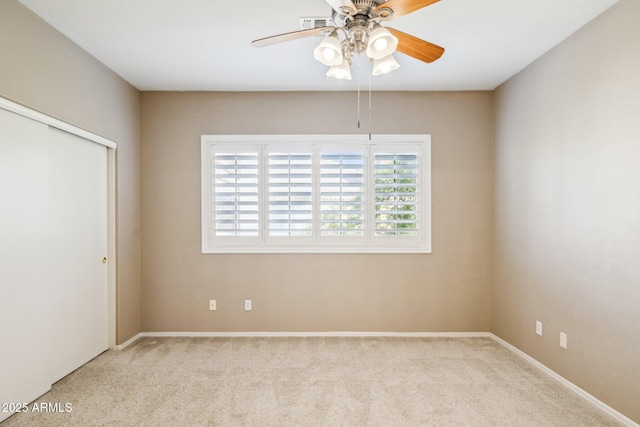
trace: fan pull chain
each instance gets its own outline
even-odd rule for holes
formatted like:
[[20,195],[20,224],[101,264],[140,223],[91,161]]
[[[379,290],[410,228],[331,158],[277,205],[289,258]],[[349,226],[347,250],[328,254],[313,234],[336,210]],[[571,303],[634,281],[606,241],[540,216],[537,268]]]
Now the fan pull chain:
[[357,89],[357,128],[360,129],[360,89],[361,69],[361,64],[360,57],[358,57],[358,68]]
[[368,111],[369,129],[369,139],[371,142],[372,136],[371,129],[372,123],[371,119],[372,113],[372,74],[369,74],[369,107]]

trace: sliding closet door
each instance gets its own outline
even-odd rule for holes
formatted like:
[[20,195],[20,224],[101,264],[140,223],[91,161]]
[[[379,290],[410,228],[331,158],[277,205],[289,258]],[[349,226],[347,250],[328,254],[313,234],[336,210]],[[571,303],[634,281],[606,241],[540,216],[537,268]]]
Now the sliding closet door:
[[[30,403],[50,389],[51,384],[84,364],[108,348],[108,283],[107,184],[107,147],[0,108],[0,403]],[[10,412],[0,412],[0,421],[19,408],[14,405],[1,408]]]
[[[50,292],[52,264],[52,224],[48,213],[51,203],[48,180],[50,164],[47,144],[48,126],[13,113],[0,109],[0,403],[29,403],[50,389],[49,360],[50,332]],[[12,413],[0,412],[0,421]],[[16,408],[6,408],[12,412]]]
[[57,381],[104,351],[108,349],[108,310],[107,265],[104,258],[108,255],[107,246],[107,148],[79,137],[51,127],[49,133],[49,142],[54,149],[50,164],[50,193],[55,199],[48,213],[56,227],[50,231],[57,250],[51,254],[56,267],[50,303],[51,315],[51,382]]

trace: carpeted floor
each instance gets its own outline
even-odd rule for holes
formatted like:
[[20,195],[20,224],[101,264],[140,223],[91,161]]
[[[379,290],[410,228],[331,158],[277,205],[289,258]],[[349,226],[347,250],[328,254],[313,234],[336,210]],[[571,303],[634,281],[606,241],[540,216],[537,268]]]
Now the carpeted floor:
[[51,391],[38,399],[36,403],[50,402],[49,408],[57,412],[33,412],[31,403],[28,412],[16,414],[4,422],[1,426],[208,426],[479,426],[616,426],[620,424],[552,379],[489,338],[359,338],[314,337],[310,338],[143,338],[125,350],[106,352],[54,385]]

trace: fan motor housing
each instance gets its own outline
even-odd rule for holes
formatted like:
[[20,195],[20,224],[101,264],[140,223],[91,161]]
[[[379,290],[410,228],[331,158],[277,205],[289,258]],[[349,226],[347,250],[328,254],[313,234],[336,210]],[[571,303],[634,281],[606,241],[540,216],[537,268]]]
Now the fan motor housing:
[[374,11],[380,5],[386,2],[386,0],[352,0],[354,6],[358,9],[358,13],[354,15],[341,14],[334,10],[332,14],[332,19],[336,26],[343,27],[353,20],[363,19],[367,21],[371,19],[375,16]]

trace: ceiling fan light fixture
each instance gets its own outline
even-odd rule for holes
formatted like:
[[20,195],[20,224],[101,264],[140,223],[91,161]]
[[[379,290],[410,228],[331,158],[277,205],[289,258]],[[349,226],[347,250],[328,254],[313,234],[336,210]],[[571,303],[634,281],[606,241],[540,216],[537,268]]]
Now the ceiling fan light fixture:
[[387,74],[399,68],[400,67],[393,55],[389,55],[383,58],[374,60],[373,64],[373,68],[372,75],[376,76],[379,75]]
[[341,64],[344,58],[342,52],[342,46],[335,32],[324,39],[314,51],[314,55],[315,59],[327,66],[333,66]]
[[366,51],[367,56],[372,59],[377,60],[384,58],[392,54],[396,50],[398,43],[398,39],[387,29],[377,24],[370,33]]
[[400,67],[392,55],[397,50],[422,62],[430,63],[439,59],[446,52],[444,48],[393,28],[386,28],[381,25],[382,21],[388,21],[411,13],[438,2],[440,0],[325,0],[332,8],[331,18],[300,18],[304,24],[302,30],[276,35],[255,40],[250,43],[255,47],[263,47],[279,43],[315,36],[329,35],[314,49],[314,58],[331,69],[325,74],[330,78],[351,79],[350,65],[354,57],[365,54],[372,64],[372,74],[376,76],[388,73]]
[[326,76],[331,78],[345,80],[351,80],[352,78],[350,69],[350,65],[346,59],[340,64],[331,66],[326,74]]

